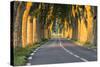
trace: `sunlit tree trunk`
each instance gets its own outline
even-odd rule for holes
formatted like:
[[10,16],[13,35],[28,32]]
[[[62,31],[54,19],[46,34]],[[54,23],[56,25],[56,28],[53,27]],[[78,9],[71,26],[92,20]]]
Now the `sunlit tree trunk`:
[[91,6],[87,5],[89,6],[85,6],[87,17],[86,21],[87,19],[87,24],[88,36],[87,42],[90,42],[90,44],[93,38],[93,18],[91,10]]
[[69,29],[69,39],[72,39],[72,35],[73,31],[71,26]]
[[53,25],[53,21],[51,21],[51,23],[49,27],[50,32],[49,37],[50,38],[51,38],[52,30]]
[[37,11],[35,15],[33,17],[33,43],[36,43],[41,41],[41,30],[40,32],[41,28],[40,30],[41,26],[41,4],[39,4],[39,7],[35,10]]
[[87,29],[85,23],[84,18],[81,17],[80,24],[79,28],[80,27],[79,29],[80,33],[79,40],[80,38],[80,42],[84,43],[87,42]]
[[27,44],[32,45],[33,43],[33,26],[32,17],[30,16],[28,16],[27,25]]
[[26,6],[26,10],[24,12],[22,19],[22,46],[24,49],[27,43],[27,19],[30,9],[32,5],[32,3],[31,2],[27,2]]
[[37,30],[36,32],[37,28],[36,25],[37,27],[37,19],[34,15],[33,20],[33,43],[37,42]]
[[77,25],[78,29],[78,35],[77,38],[78,36],[78,41],[82,43],[83,44],[85,44],[87,42],[88,34],[87,24],[86,17],[86,13],[83,8],[79,7],[78,6],[79,11],[78,9],[77,15],[78,15],[77,19],[78,27]]
[[67,23],[67,26],[66,37],[69,38],[69,25]]
[[67,34],[66,34],[68,39],[72,39],[72,28],[68,23],[67,30]]

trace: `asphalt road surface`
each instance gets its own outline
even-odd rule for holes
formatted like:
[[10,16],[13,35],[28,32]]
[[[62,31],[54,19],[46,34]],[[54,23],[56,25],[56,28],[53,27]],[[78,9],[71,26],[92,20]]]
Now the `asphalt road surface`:
[[27,66],[28,65],[36,65],[45,64],[49,64],[64,63],[68,63],[77,62],[81,62],[96,61],[97,59],[97,52],[91,49],[89,49],[79,46],[68,40],[59,38],[60,39],[55,38],[53,39],[51,39],[46,43],[39,48],[37,49],[36,53],[32,53],[28,60]]

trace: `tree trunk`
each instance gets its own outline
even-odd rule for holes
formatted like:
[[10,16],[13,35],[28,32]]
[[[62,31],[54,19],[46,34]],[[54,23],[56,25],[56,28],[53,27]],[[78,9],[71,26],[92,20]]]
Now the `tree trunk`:
[[28,16],[27,25],[27,44],[32,45],[33,43],[33,23],[32,20],[31,22],[32,18],[31,16]]
[[27,18],[32,4],[31,2],[27,2],[26,6],[26,10],[24,12],[22,20],[22,47],[25,48],[27,43]]
[[36,28],[37,24],[36,26],[37,22],[37,19],[34,15],[33,20],[33,43],[37,42],[37,30],[36,32],[37,28],[36,30],[37,26]]
[[87,19],[85,20],[87,20],[87,24],[88,36],[87,42],[90,42],[90,44],[93,38],[93,28],[92,30],[93,26],[93,17],[91,11],[91,6],[85,6],[86,11],[87,15]]
[[14,47],[18,46],[19,44],[18,45],[19,41],[18,43],[19,36],[18,38],[18,33],[19,21],[20,13],[21,7],[21,3],[19,3],[17,10],[17,11],[15,19],[14,30]]

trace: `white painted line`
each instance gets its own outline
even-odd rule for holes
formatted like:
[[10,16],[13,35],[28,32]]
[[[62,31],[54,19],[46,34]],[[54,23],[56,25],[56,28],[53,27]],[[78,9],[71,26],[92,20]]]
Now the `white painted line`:
[[33,52],[36,53],[36,50]]
[[33,58],[31,56],[27,59],[31,60]]
[[33,55],[38,51],[36,50],[38,50],[41,48],[39,47],[33,51],[34,52],[30,54]]
[[75,57],[80,58],[79,56],[75,55],[74,54]]
[[89,61],[81,57],[79,57],[80,59],[86,62],[87,62]]
[[60,44],[60,46],[68,53],[81,60],[86,62],[89,61],[73,53],[67,49],[65,48],[64,47],[61,43],[60,39],[59,38]]
[[39,50],[39,46],[36,50],[36,51]]
[[32,64],[30,63],[25,64],[28,66],[29,66]]
[[35,54],[33,53],[30,54],[31,56]]
[[[30,54],[31,56],[27,59],[30,60],[32,59],[32,56],[34,56],[37,51],[38,50],[44,45],[42,45],[40,46],[36,49],[34,50],[36,51],[32,51],[34,52]],[[26,65],[31,65],[31,63],[27,63]],[[46,45],[48,43],[47,41]]]

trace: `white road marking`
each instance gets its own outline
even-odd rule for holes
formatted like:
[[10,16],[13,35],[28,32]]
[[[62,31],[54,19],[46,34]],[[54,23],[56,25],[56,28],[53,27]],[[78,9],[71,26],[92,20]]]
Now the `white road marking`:
[[31,56],[35,54],[33,53],[30,54]]
[[[37,51],[38,50],[42,47],[44,46],[42,45],[36,49],[34,50],[36,51],[32,51],[34,52],[30,54],[31,56],[27,58],[29,59],[27,60],[32,60],[32,55],[33,57]],[[31,63],[27,63],[26,65],[31,65]],[[46,44],[49,42],[45,43]]]
[[36,51],[39,50],[40,47],[39,46],[36,50]]
[[31,60],[32,58],[32,56],[31,56],[27,59]]
[[86,62],[89,61],[73,53],[67,49],[65,48],[64,47],[61,43],[60,39],[59,38],[60,44],[60,46],[68,53],[81,60]]
[[29,66],[32,64],[30,63],[25,64],[28,66]]
[[36,50],[33,52],[36,53]]

